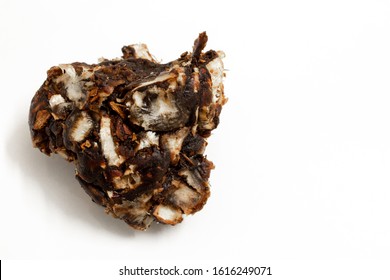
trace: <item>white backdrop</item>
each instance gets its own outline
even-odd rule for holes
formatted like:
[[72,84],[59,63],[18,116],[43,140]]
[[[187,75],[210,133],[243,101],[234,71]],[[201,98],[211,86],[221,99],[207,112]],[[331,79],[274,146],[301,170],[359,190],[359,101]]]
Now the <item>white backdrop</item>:
[[[350,1],[346,0],[314,1],[79,1],[34,1],[0,0],[1,161],[0,258],[15,259],[98,259],[177,260],[243,260],[247,259],[322,260],[390,259],[390,82],[390,3],[386,1]],[[212,194],[205,208],[176,227],[154,225],[148,232],[137,232],[127,227],[125,223],[107,216],[102,208],[92,203],[75,179],[72,165],[55,156],[48,158],[32,147],[27,122],[27,116],[31,99],[46,77],[46,71],[53,65],[77,61],[93,63],[100,57],[120,57],[122,45],[144,42],[155,56],[165,62],[177,58],[182,52],[191,50],[194,40],[201,31],[207,31],[209,38],[208,48],[226,52],[225,66],[227,73],[225,93],[229,100],[222,112],[220,125],[210,139],[206,154],[217,165],[211,176]]]

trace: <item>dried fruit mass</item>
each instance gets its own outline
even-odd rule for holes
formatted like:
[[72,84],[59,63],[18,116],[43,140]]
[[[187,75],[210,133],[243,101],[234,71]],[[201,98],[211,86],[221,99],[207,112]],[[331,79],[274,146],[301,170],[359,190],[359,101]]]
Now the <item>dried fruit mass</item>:
[[157,63],[144,44],[129,45],[122,48],[123,57],[111,60],[103,59],[97,64],[75,63],[58,65],[48,70],[46,80],[32,99],[29,116],[29,124],[33,145],[48,155],[56,153],[75,164],[76,177],[85,191],[95,203],[105,207],[107,213],[124,221],[135,229],[146,230],[153,221],[174,225],[182,221],[183,214],[192,214],[202,209],[210,194],[208,181],[213,164],[203,154],[212,130],[218,126],[221,110],[226,101],[223,85],[224,69],[222,61],[223,52],[210,50],[204,53],[208,35],[204,32],[195,40],[192,53],[185,52],[177,60],[164,64]]

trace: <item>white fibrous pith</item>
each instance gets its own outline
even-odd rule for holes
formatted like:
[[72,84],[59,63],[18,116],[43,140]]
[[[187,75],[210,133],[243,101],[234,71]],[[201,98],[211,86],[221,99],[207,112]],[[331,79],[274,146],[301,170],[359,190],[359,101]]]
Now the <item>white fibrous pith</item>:
[[111,127],[111,119],[108,117],[104,116],[101,118],[100,129],[100,137],[102,149],[103,153],[109,164],[110,165],[114,165],[118,166],[119,165],[123,162],[123,158],[122,158],[117,154],[115,144],[112,136]]
[[75,67],[71,64],[61,64],[58,66],[62,69],[63,73],[61,76],[56,79],[56,83],[63,83],[66,90],[66,94],[68,99],[76,104],[76,106],[80,107],[86,97],[86,95],[83,89],[86,80],[90,78],[93,74],[94,70],[86,67],[82,67],[82,71],[80,75],[77,74]]
[[184,177],[186,181],[188,184],[189,185],[195,189],[200,192],[206,187],[198,171],[197,170],[191,171],[187,169],[186,169],[178,172],[179,175]]
[[183,142],[187,135],[189,131],[189,127],[185,127],[174,133],[170,133],[162,135],[162,143],[163,147],[169,150],[172,163],[176,164],[180,158],[180,150],[181,152]]
[[73,141],[80,142],[84,140],[93,128],[93,122],[90,116],[84,111],[82,111],[79,116],[75,120],[71,129],[71,133],[70,136]]
[[168,205],[164,205],[160,204],[162,205],[158,205],[153,213],[156,218],[161,222],[168,224],[176,224],[182,220],[182,212],[177,208]]
[[201,200],[201,194],[184,183],[176,181],[172,183],[178,188],[170,195],[169,200],[171,203],[181,208],[184,213],[186,214],[190,214],[198,205]]
[[135,52],[135,57],[138,58],[144,59],[152,61],[154,61],[153,57],[150,53],[146,44],[134,44],[130,46],[133,47]]
[[49,101],[49,103],[52,109],[53,109],[55,105],[56,106],[61,104],[65,102],[65,99],[59,94],[54,94],[56,95],[52,95]]
[[67,93],[67,97],[72,101],[77,103],[82,99],[84,95],[82,91],[82,88],[80,84],[80,78],[77,74],[73,66],[69,64],[63,64],[59,66],[63,71],[65,73],[60,77],[57,80],[57,82],[64,82]]
[[[134,89],[130,100],[126,102],[126,106],[130,109],[132,121],[138,125],[142,126],[146,130],[169,130],[178,128],[182,125],[182,121],[179,120],[181,116],[175,100],[175,96],[172,93],[184,79],[181,72],[181,68],[173,67],[176,72],[172,72],[166,71],[154,78],[138,85]],[[165,89],[162,84],[162,83],[166,83]]]
[[223,95],[223,86],[224,70],[224,66],[222,60],[222,58],[226,55],[222,52],[218,52],[218,56],[206,65],[207,68],[211,76],[212,88],[212,102],[221,104],[224,102]]
[[156,133],[151,131],[147,131],[143,137],[141,138],[140,143],[138,147],[138,150],[140,150],[144,148],[147,148],[153,145],[159,146],[159,137]]

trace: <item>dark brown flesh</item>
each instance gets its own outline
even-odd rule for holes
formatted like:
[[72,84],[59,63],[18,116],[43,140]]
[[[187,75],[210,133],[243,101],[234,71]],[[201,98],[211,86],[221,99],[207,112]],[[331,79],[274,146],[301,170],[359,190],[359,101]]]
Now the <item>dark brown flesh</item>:
[[213,164],[203,154],[211,131],[217,127],[221,110],[226,101],[223,92],[223,53],[212,51],[202,52],[208,37],[202,32],[194,44],[193,53],[183,53],[179,59],[166,64],[158,64],[150,54],[145,45],[131,45],[122,48],[123,56],[119,59],[109,60],[105,59],[97,64],[73,63],[52,67],[47,73],[47,78],[32,100],[29,115],[29,124],[33,145],[48,155],[56,152],[75,165],[77,179],[85,191],[95,203],[105,207],[107,213],[121,219],[135,229],[144,230],[154,221],[173,225],[182,221],[183,214],[192,214],[202,209],[210,194],[208,181]]

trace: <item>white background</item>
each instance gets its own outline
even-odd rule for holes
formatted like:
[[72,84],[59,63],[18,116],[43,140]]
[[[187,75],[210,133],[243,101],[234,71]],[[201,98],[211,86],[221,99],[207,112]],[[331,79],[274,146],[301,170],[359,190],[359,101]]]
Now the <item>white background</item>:
[[[216,1],[32,1],[0,0],[1,179],[0,228],[0,257],[8,259],[135,259],[146,263],[152,260],[212,261],[253,260],[337,260],[349,262],[360,260],[390,260],[390,36],[390,3],[386,1]],[[147,43],[153,55],[165,62],[175,59],[183,52],[191,50],[194,40],[201,31],[207,31],[209,38],[208,48],[226,52],[225,66],[226,70],[225,93],[229,100],[222,112],[220,126],[212,133],[206,153],[216,166],[211,176],[212,194],[204,209],[175,227],[155,225],[146,232],[137,232],[127,227],[125,223],[107,216],[102,208],[92,203],[75,179],[72,165],[55,156],[49,158],[32,147],[27,124],[27,116],[31,99],[46,77],[46,71],[53,65],[78,61],[95,63],[99,57],[111,58],[121,56],[121,46],[142,42]]]

